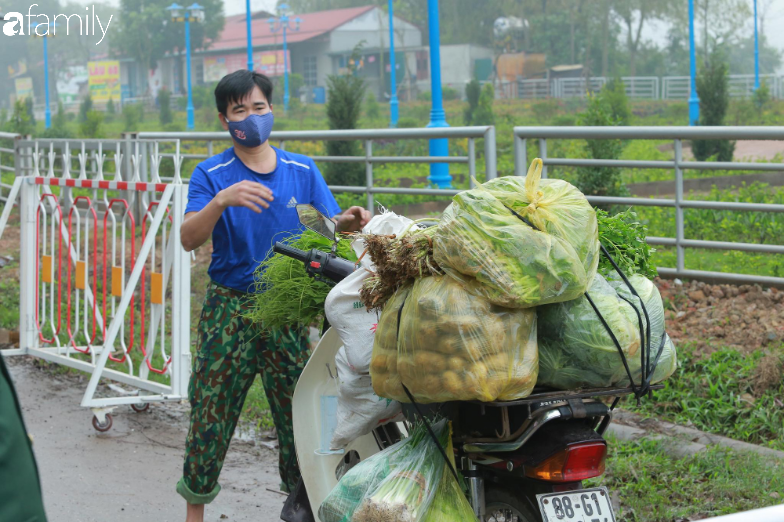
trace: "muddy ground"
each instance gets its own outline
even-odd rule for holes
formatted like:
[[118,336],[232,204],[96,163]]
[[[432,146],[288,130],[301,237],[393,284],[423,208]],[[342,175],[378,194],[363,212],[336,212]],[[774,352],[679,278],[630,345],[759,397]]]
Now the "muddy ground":
[[[32,359],[19,357],[7,359],[22,405],[28,431],[33,436],[35,452],[41,476],[46,510],[50,522],[172,522],[185,520],[185,502],[174,490],[181,475],[184,444],[187,431],[188,406],[174,403],[152,405],[148,412],[136,413],[126,406],[116,408],[112,430],[104,434],[96,432],[91,425],[92,412],[79,406],[87,381],[83,375],[57,373]],[[285,498],[279,491],[276,451],[250,441],[234,441],[230,447],[220,481],[223,489],[213,503],[207,506],[205,520],[211,522],[251,521],[258,522],[277,520]]]
[[746,353],[759,349],[779,347],[784,341],[784,291],[773,288],[763,288],[757,285],[712,285],[696,281],[681,283],[677,280],[667,280],[655,279],[665,303],[667,332],[677,342],[693,342],[700,353],[708,354],[721,347],[730,347]]

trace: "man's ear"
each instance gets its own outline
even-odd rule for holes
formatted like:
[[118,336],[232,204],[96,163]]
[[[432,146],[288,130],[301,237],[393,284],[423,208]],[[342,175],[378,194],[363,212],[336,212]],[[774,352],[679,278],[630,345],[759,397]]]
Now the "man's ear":
[[228,131],[229,129],[228,125],[226,121],[226,117],[221,113],[219,111],[218,116],[218,118],[224,130]]

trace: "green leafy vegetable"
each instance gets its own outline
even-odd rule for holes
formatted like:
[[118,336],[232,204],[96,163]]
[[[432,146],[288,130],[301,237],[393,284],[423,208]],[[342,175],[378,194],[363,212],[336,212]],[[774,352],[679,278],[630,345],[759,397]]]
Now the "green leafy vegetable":
[[[323,315],[323,304],[332,286],[309,277],[302,262],[279,254],[274,254],[261,263],[255,273],[257,295],[254,296],[254,304],[249,316],[255,322],[265,328],[273,328],[298,325],[307,326],[319,320]],[[326,252],[330,251],[332,244],[329,240],[311,231],[306,231],[300,236],[293,236],[283,241],[290,246],[307,251],[316,248]],[[357,259],[348,239],[338,242],[337,256],[353,261]]]
[[[628,385],[629,381],[623,361],[615,344],[587,298],[584,296],[572,301],[538,307],[539,375],[537,384],[560,389],[571,389]],[[587,293],[604,318],[621,347],[635,383],[640,383],[643,348],[638,317],[645,321],[639,299],[633,295],[617,273],[613,271],[606,279],[597,273]],[[628,278],[645,306],[650,323],[651,368],[660,355],[651,381],[655,383],[668,378],[676,369],[676,353],[674,345],[665,332],[663,302],[654,284],[640,274],[635,274]],[[647,328],[643,327],[643,336],[647,335]],[[647,350],[647,338],[643,346]]]
[[462,282],[471,293],[484,297],[497,305],[513,308],[524,308],[575,299],[584,293],[596,272],[599,250],[596,215],[584,195],[567,182],[560,180],[540,179],[542,162],[536,159],[526,178],[512,177],[497,178],[455,196],[451,205],[444,212],[434,239],[434,258],[446,273]]
[[[650,259],[655,250],[646,241],[647,227],[640,222],[636,213],[630,210],[612,215],[601,209],[596,209],[599,229],[599,240],[605,247],[623,272],[628,276],[637,273],[649,278],[657,277],[656,268],[650,264]],[[599,263],[599,273],[606,276],[614,270],[609,260],[602,256]]]

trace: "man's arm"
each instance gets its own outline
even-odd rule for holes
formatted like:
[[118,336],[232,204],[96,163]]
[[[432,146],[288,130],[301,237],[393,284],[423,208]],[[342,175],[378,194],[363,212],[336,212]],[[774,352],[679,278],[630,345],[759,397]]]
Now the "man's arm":
[[181,229],[181,242],[184,249],[189,252],[204,244],[211,235],[216,224],[225,209],[232,206],[237,207],[246,207],[257,213],[261,213],[263,208],[269,208],[267,201],[273,201],[273,196],[271,190],[260,183],[244,180],[221,191],[203,208],[197,212],[190,212],[186,214]]

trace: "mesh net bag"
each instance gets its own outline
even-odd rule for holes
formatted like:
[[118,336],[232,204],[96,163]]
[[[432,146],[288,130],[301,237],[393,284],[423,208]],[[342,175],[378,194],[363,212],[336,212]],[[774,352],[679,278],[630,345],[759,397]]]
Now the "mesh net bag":
[[396,293],[385,307],[378,325],[371,364],[371,375],[375,392],[381,396],[410,403],[402,385],[406,386],[417,402],[425,403],[474,400],[489,401],[518,399],[530,394],[536,381],[538,366],[536,331],[536,315],[533,310],[509,309],[498,306],[485,299],[472,296],[459,282],[445,276],[419,278],[414,285]]

